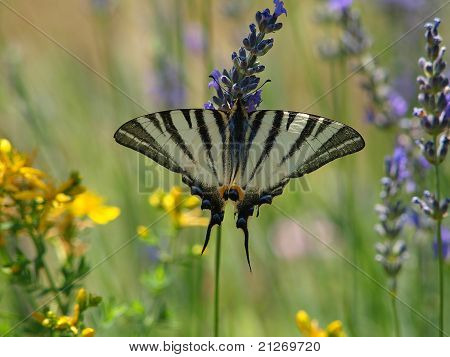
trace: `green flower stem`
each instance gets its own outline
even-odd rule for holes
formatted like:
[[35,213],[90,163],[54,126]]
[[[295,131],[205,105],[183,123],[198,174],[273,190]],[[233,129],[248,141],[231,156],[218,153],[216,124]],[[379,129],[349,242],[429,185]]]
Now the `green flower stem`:
[[[399,320],[398,311],[396,302],[397,298],[397,295],[395,290],[391,291],[391,300],[393,313],[394,323],[394,332],[396,337],[400,337],[401,335],[400,325]],[[396,285],[396,281],[394,284]]]
[[[49,268],[46,262],[45,261],[44,257],[42,257],[41,262],[41,264],[43,268],[50,286],[51,290],[55,292],[56,293],[55,297],[54,297],[60,310],[64,314],[66,313],[66,309],[65,306],[62,301],[57,290],[53,277]],[[28,231],[33,242],[35,246],[35,248],[38,253],[41,252],[39,241],[43,241],[43,237],[38,235],[38,236],[35,235],[33,229],[29,226]]]
[[55,297],[57,304],[63,314],[67,313],[66,312],[66,309],[64,305],[61,300],[54,281],[50,270],[48,266],[45,261],[42,261],[42,265],[46,274],[48,280],[51,288],[56,294]]
[[219,312],[219,302],[220,270],[220,264],[221,242],[221,236],[222,228],[219,224],[217,231],[216,245],[215,266],[215,280],[214,303],[214,336],[217,337],[219,336],[219,319],[220,321]]
[[[443,252],[443,247],[441,231],[441,224],[442,218],[438,218],[436,221],[436,231],[438,252],[438,263],[439,285],[439,336],[443,338],[444,324],[444,290],[443,267],[444,263]],[[436,198],[439,203],[440,201],[440,183],[439,166],[437,154],[437,136],[433,137],[436,156],[436,160],[434,165],[435,169],[436,194]]]

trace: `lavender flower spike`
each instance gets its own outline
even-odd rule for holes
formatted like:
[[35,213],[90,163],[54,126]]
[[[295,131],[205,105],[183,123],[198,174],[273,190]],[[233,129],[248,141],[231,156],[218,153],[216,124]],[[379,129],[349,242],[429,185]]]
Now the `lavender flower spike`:
[[273,38],[264,39],[266,35],[277,31],[282,28],[282,23],[278,22],[279,15],[288,14],[284,6],[284,2],[279,0],[273,0],[275,6],[273,14],[267,9],[257,12],[255,16],[256,24],[251,23],[249,27],[250,31],[247,37],[243,39],[241,47],[230,55],[234,66],[229,70],[224,69],[222,72],[215,70],[211,73],[212,80],[208,86],[216,90],[216,95],[213,96],[212,100],[203,106],[207,109],[212,109],[217,108],[225,111],[230,110],[239,97],[248,112],[253,111],[257,109],[262,100],[261,96],[262,90],[258,87],[260,79],[257,75],[265,70],[265,66],[258,61],[258,57],[264,56],[273,46]]

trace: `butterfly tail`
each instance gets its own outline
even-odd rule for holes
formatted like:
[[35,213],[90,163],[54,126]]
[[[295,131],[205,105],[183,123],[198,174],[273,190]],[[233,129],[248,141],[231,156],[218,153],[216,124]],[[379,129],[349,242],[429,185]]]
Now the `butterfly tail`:
[[246,225],[244,228],[242,228],[244,232],[244,243],[246,254],[246,256],[248,264],[250,271],[251,273],[252,271],[252,269],[250,261],[249,252],[249,246],[248,248],[249,242],[249,235],[248,230]]
[[201,254],[202,256],[206,249],[209,242],[212,228],[215,225],[211,222],[213,221],[210,221],[209,225],[208,225],[205,239]]

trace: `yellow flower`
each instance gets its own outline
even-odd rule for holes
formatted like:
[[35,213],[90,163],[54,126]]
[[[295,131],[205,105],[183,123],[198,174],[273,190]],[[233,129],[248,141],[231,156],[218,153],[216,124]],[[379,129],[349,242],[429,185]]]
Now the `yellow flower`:
[[197,226],[207,226],[210,220],[206,217],[201,216],[201,210],[197,209],[199,210],[195,210],[188,212],[183,212],[178,214],[177,219],[177,224],[182,227]]
[[17,200],[23,201],[24,200],[31,200],[36,199],[42,195],[42,192],[38,191],[30,190],[22,190],[24,191],[20,191],[14,194],[13,197]]
[[86,191],[76,196],[72,203],[70,208],[73,214],[78,217],[85,216],[87,215],[91,220],[98,224],[105,224],[115,219],[119,216],[120,212],[120,208],[113,206],[108,206],[103,204],[103,199],[99,196],[92,192]]
[[73,326],[77,325],[78,321],[79,321],[80,313],[80,306],[77,302],[74,306],[74,310],[73,315],[70,320],[70,325]]
[[66,203],[71,201],[72,199],[71,197],[63,193],[58,193],[55,198],[55,200],[59,203]]
[[296,315],[296,323],[301,333],[306,337],[340,337],[345,336],[345,334],[342,327],[342,323],[338,320],[334,321],[327,326],[326,330],[322,329],[318,324],[317,320],[311,320],[309,316],[305,310],[299,310]]
[[148,237],[149,233],[149,229],[146,226],[140,225],[137,228],[137,233],[139,237],[144,238]]
[[201,202],[199,198],[195,196],[189,196],[184,202],[184,207],[189,208],[189,209],[194,208],[200,206]]
[[80,306],[83,311],[87,304],[87,300],[88,298],[86,290],[84,288],[80,288],[77,293],[76,298],[76,300],[79,305],[79,308]]
[[6,139],[0,139],[0,152],[7,153],[9,153],[11,151],[12,147],[11,143]]
[[344,331],[343,330],[343,326],[341,321],[339,320],[335,320],[328,325],[326,329],[328,336],[333,337],[345,337],[346,335]]
[[70,327],[72,324],[72,318],[69,316],[64,315],[59,317],[56,322],[56,326],[54,326],[58,329],[63,330]]
[[161,204],[162,197],[164,196],[164,192],[161,190],[159,189],[149,196],[149,204],[154,207],[159,207]]
[[203,217],[200,209],[197,209],[200,204],[200,201],[197,197],[185,195],[180,187],[174,186],[167,194],[160,190],[155,191],[149,198],[149,203],[154,207],[161,208],[170,215],[173,224],[177,227],[207,226],[209,221],[206,217]]
[[89,328],[84,328],[81,333],[81,336],[84,337],[93,337],[95,334],[95,330],[93,328],[87,327]]

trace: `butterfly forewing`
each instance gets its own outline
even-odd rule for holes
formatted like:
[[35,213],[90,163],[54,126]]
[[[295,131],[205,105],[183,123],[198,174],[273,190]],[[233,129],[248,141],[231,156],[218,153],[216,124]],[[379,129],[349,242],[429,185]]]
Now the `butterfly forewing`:
[[223,179],[226,175],[227,165],[222,154],[227,139],[225,127],[226,123],[226,116],[223,112],[212,110],[190,109],[192,110],[175,110],[151,114],[134,119],[126,123],[118,129],[114,137],[118,143],[142,153],[164,167],[174,172],[179,173],[205,188],[217,187],[223,184]]
[[247,134],[247,143],[245,155],[247,159],[241,171],[241,187],[263,191],[269,191],[283,185],[291,178],[300,177],[317,169],[333,160],[358,151],[364,147],[364,141],[358,132],[348,126],[332,120],[305,113],[277,111],[255,111],[249,117],[249,130]]

